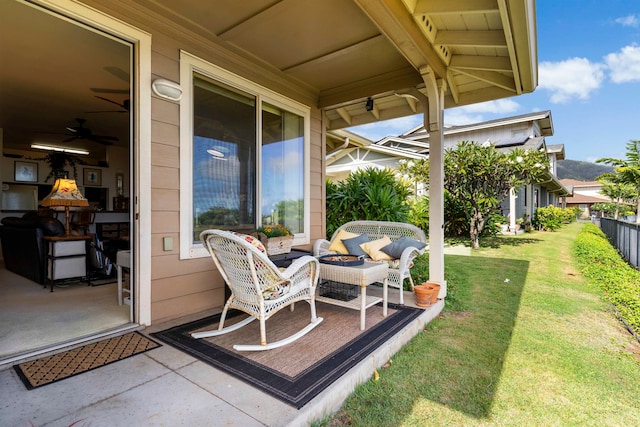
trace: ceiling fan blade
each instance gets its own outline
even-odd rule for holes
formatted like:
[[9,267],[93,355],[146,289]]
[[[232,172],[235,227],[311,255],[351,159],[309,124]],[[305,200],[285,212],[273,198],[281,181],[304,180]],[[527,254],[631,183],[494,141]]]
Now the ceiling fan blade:
[[76,133],[79,131],[75,128],[71,127],[66,127],[66,128],[69,132]]
[[130,82],[130,77],[128,72],[118,67],[114,66],[107,66],[103,69],[116,77],[126,82]]
[[118,141],[119,139],[119,138],[111,136],[93,135],[92,135],[88,138],[94,138],[103,140],[108,141]]
[[129,89],[119,89],[99,88],[91,88],[89,89],[95,93],[103,93],[122,94],[128,94],[130,93]]
[[86,111],[83,113],[126,113],[129,111],[125,110],[104,110],[100,111]]
[[[105,140],[105,138],[97,136],[88,136],[87,139],[94,142],[109,146],[109,145],[113,145],[113,143],[109,141]],[[114,137],[108,137],[110,139]]]
[[124,105],[117,102],[104,97],[98,96],[94,96],[97,98],[111,103],[119,106],[123,108],[124,108]]

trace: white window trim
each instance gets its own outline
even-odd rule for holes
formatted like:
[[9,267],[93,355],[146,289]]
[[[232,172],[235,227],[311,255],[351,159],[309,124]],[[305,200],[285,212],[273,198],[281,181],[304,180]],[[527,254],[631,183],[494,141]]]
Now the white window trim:
[[[310,243],[310,107],[286,97],[256,83],[246,79],[184,51],[180,51],[180,85],[184,92],[180,103],[180,259],[190,259],[210,256],[201,243],[193,243],[191,237],[193,233],[193,82],[194,72],[256,96],[258,108],[264,101],[304,117],[304,232],[295,234],[293,245],[302,245]],[[258,177],[256,190],[257,219],[261,218],[261,182]],[[257,144],[261,146],[261,107],[257,109],[256,127],[257,137]],[[257,149],[257,163],[259,167],[256,171],[257,177],[261,176],[261,150]]]

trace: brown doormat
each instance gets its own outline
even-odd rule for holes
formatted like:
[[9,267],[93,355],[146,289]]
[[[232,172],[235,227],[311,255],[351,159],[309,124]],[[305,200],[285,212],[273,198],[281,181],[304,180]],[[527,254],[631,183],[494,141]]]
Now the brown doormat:
[[111,338],[53,355],[13,366],[18,375],[29,390],[68,378],[127,358],[161,346],[162,345],[136,332],[132,332],[127,334]]

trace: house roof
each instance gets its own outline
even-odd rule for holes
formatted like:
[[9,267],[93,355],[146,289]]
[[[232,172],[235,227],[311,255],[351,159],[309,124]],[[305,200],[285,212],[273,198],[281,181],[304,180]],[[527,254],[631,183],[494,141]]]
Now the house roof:
[[[428,156],[413,151],[391,146],[386,146],[375,144],[371,141],[363,137],[348,131],[342,130],[327,131],[327,140],[336,141],[335,144],[342,143],[330,152],[327,150],[327,165],[328,171],[335,171],[336,168],[331,169],[331,165],[335,163],[340,159],[351,154],[357,149],[363,149],[371,152],[381,154],[383,157],[405,159],[426,159]],[[353,166],[343,165],[337,170],[349,170]],[[376,161],[382,160],[377,157]]]
[[[552,119],[550,110],[545,111],[538,112],[503,118],[495,119],[477,123],[462,125],[453,125],[445,126],[444,135],[450,135],[460,133],[465,133],[478,130],[494,128],[501,126],[505,126],[513,124],[537,121],[541,132],[541,136],[552,136],[554,132]],[[401,138],[410,139],[424,139],[430,137],[423,125],[419,125],[400,135]]]
[[565,185],[570,185],[574,187],[575,188],[579,188],[602,187],[601,183],[597,181],[586,181],[571,179],[562,179],[561,182]]
[[548,153],[552,153],[556,155],[556,160],[564,160],[565,158],[565,151],[564,144],[555,144],[553,145],[547,145],[547,151]]
[[585,204],[600,203],[611,202],[611,200],[604,196],[600,197],[593,195],[589,195],[574,193],[573,197],[566,197],[566,204]]

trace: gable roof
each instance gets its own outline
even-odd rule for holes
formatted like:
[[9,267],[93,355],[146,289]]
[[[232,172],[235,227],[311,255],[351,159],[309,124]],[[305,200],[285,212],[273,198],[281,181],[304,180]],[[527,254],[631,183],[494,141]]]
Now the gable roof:
[[[479,130],[488,129],[520,123],[533,122],[537,122],[541,132],[541,136],[552,136],[554,133],[553,124],[550,110],[537,112],[497,119],[476,123],[461,125],[453,125],[445,126],[444,133],[446,135],[469,132]],[[429,134],[424,127],[424,125],[418,125],[399,136],[406,139],[424,139],[429,137]]]

